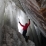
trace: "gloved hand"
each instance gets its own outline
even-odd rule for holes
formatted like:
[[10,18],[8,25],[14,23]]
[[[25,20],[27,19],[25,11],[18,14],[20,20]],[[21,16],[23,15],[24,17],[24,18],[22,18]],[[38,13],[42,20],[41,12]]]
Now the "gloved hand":
[[30,19],[29,20],[30,22]]
[[20,24],[20,21],[19,22]]

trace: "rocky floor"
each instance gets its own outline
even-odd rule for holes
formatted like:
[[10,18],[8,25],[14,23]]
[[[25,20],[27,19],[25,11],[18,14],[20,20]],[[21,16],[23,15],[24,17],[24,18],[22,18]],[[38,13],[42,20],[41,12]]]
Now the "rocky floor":
[[35,44],[30,40],[27,41],[29,42],[26,42],[22,35],[17,31],[16,31],[10,27],[6,25],[3,27],[3,37],[1,38],[3,38],[2,42],[2,46],[35,46]]

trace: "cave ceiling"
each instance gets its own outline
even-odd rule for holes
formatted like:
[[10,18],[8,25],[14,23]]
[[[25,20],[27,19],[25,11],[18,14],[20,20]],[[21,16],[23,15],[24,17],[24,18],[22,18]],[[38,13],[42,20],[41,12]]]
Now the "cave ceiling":
[[[46,0],[13,0],[16,4],[16,5],[22,9],[24,12],[25,10],[25,13],[29,16],[30,16],[31,19],[37,26],[41,31],[46,38]],[[31,16],[31,14],[32,14],[32,15]]]

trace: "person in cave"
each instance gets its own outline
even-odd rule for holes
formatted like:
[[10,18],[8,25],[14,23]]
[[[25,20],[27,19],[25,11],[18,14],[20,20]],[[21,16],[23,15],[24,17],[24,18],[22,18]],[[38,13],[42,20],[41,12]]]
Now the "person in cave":
[[30,19],[29,18],[29,22],[24,25],[21,24],[19,20],[19,24],[23,27],[23,31],[22,35],[23,35],[26,41],[28,40],[29,36],[26,36],[27,30],[28,26],[29,28],[30,23]]

